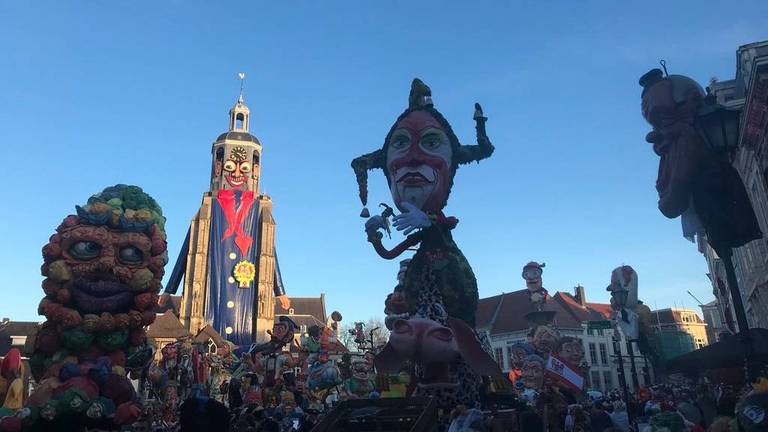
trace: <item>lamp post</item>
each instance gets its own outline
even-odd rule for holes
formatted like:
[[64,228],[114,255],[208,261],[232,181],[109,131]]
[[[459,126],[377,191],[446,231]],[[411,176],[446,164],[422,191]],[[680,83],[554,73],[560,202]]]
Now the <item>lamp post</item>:
[[642,95],[642,115],[653,127],[653,131],[646,136],[646,140],[654,145],[654,151],[661,157],[657,182],[660,210],[668,219],[682,216],[684,225],[697,225],[696,232],[706,232],[708,242],[722,260],[744,350],[747,381],[751,378],[749,363],[752,350],[748,323],[732,261],[733,249],[762,237],[756,218],[742,181],[730,162],[730,152],[739,146],[740,111],[730,109],[719,104],[707,88],[706,94],[696,82],[682,75],[665,75],[660,69],[653,69],[641,77],[640,84],[644,89]]

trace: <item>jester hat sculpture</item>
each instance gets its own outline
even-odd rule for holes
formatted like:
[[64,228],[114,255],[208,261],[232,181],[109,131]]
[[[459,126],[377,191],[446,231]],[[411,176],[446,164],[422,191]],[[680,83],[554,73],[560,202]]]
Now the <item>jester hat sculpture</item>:
[[[368,196],[367,188],[368,170],[379,168],[384,171],[396,204],[401,211],[408,211],[402,204],[406,199],[426,212],[437,212],[446,206],[455,173],[459,165],[488,158],[493,153],[494,149],[487,136],[485,129],[486,118],[483,114],[481,106],[476,103],[474,118],[476,122],[477,145],[461,145],[448,122],[433,105],[430,88],[417,78],[412,81],[408,108],[399,116],[387,135],[382,148],[352,160],[352,166],[357,178],[360,199],[364,207],[361,216],[368,217],[369,213],[366,207]],[[419,196],[408,192],[409,186],[413,189],[419,188],[425,191]],[[416,180],[420,174],[423,178],[420,186]],[[418,169],[410,171],[409,167]],[[448,142],[441,142],[441,138]]]
[[44,297],[39,306],[39,313],[47,318],[37,334],[30,363],[33,374],[39,383],[28,404],[39,410],[41,419],[52,421],[63,417],[88,414],[90,421],[118,424],[129,424],[139,415],[139,409],[134,389],[126,375],[130,371],[144,369],[152,359],[153,349],[147,344],[145,328],[154,321],[156,304],[167,259],[164,225],[165,219],[157,203],[138,186],[114,185],[91,197],[84,206],[76,206],[77,214],[66,217],[43,248],[44,263],[42,267]]
[[[394,259],[412,246],[420,245],[406,269],[397,293],[405,301],[394,303],[392,295],[386,304],[388,315],[403,315],[405,319],[398,319],[391,323],[393,331],[389,342],[376,359],[376,366],[382,370],[396,372],[407,361],[416,363],[419,386],[435,388],[447,383],[462,386],[458,391],[462,402],[471,404],[477,401],[477,373],[487,375],[498,374],[498,366],[482,348],[472,328],[478,300],[477,283],[469,264],[450,235],[459,220],[443,214],[458,165],[489,158],[494,149],[486,134],[485,125],[486,119],[479,104],[475,104],[477,145],[461,145],[447,120],[433,106],[430,89],[418,78],[412,82],[408,107],[398,118],[390,129],[381,149],[354,159],[351,163],[357,177],[360,198],[364,207],[367,203],[367,171],[374,168],[383,169],[396,207],[404,213],[394,217],[394,226],[408,237],[391,251],[383,247],[378,229],[389,229],[386,219],[395,212],[386,206],[381,216],[373,216],[365,223],[368,240],[380,256],[386,259]],[[437,396],[445,407],[451,399],[439,394],[429,393]],[[365,206],[361,215],[366,218],[370,213]]]

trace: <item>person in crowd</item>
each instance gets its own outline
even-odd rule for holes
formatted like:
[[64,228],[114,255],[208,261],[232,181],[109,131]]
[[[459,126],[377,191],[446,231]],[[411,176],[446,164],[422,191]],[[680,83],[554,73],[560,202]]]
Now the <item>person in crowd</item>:
[[612,406],[613,410],[610,414],[611,421],[615,430],[618,432],[630,432],[630,425],[627,410],[626,404],[619,400],[614,402]]

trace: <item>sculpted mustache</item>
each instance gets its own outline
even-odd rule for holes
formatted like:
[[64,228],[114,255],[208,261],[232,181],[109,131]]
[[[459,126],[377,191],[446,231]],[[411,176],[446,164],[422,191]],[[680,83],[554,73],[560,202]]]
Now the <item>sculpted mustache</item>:
[[427,180],[431,182],[435,182],[436,174],[434,169],[426,165],[420,165],[416,167],[402,167],[397,169],[395,177],[398,181],[402,180],[406,175],[411,174],[418,174],[422,176]]

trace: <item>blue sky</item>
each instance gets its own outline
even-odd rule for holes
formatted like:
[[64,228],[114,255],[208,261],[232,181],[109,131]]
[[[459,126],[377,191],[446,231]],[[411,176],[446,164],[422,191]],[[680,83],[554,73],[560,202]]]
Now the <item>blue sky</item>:
[[[434,101],[464,143],[473,141],[473,102],[481,102],[489,119],[487,129],[497,150],[491,159],[459,169],[446,213],[461,219],[454,236],[476,272],[481,297],[524,288],[520,268],[530,260],[545,261],[544,284],[551,292],[583,284],[591,301],[608,301],[606,290],[612,268],[627,263],[639,271],[640,295],[651,307],[694,306],[687,289],[706,302],[712,298],[703,257],[681,235],[679,221],[666,220],[656,209],[655,179],[658,159],[643,138],[649,129],[640,115],[638,77],[665,58],[671,73],[684,73],[705,84],[712,75],[728,80],[735,72],[737,46],[767,38],[768,1],[742,1],[736,11],[730,2],[677,1],[673,2],[555,1],[218,2],[186,1],[82,2],[5,2],[0,9],[0,144],[2,151],[0,233],[0,315],[20,320],[37,319],[36,306],[41,297],[40,250],[61,220],[90,195],[115,182],[141,185],[165,208],[172,261],[209,181],[210,143],[227,127],[227,111],[238,96],[237,72],[247,72],[246,101],[252,111],[251,130],[263,142],[263,188],[274,199],[278,246],[287,292],[300,297],[326,292],[328,309],[339,309],[348,321],[382,315],[383,300],[394,284],[397,263],[380,260],[366,242],[350,159],[379,147],[396,116],[406,107],[410,80],[417,75],[432,87]],[[374,172],[370,180],[371,202],[390,201],[382,173]]]

